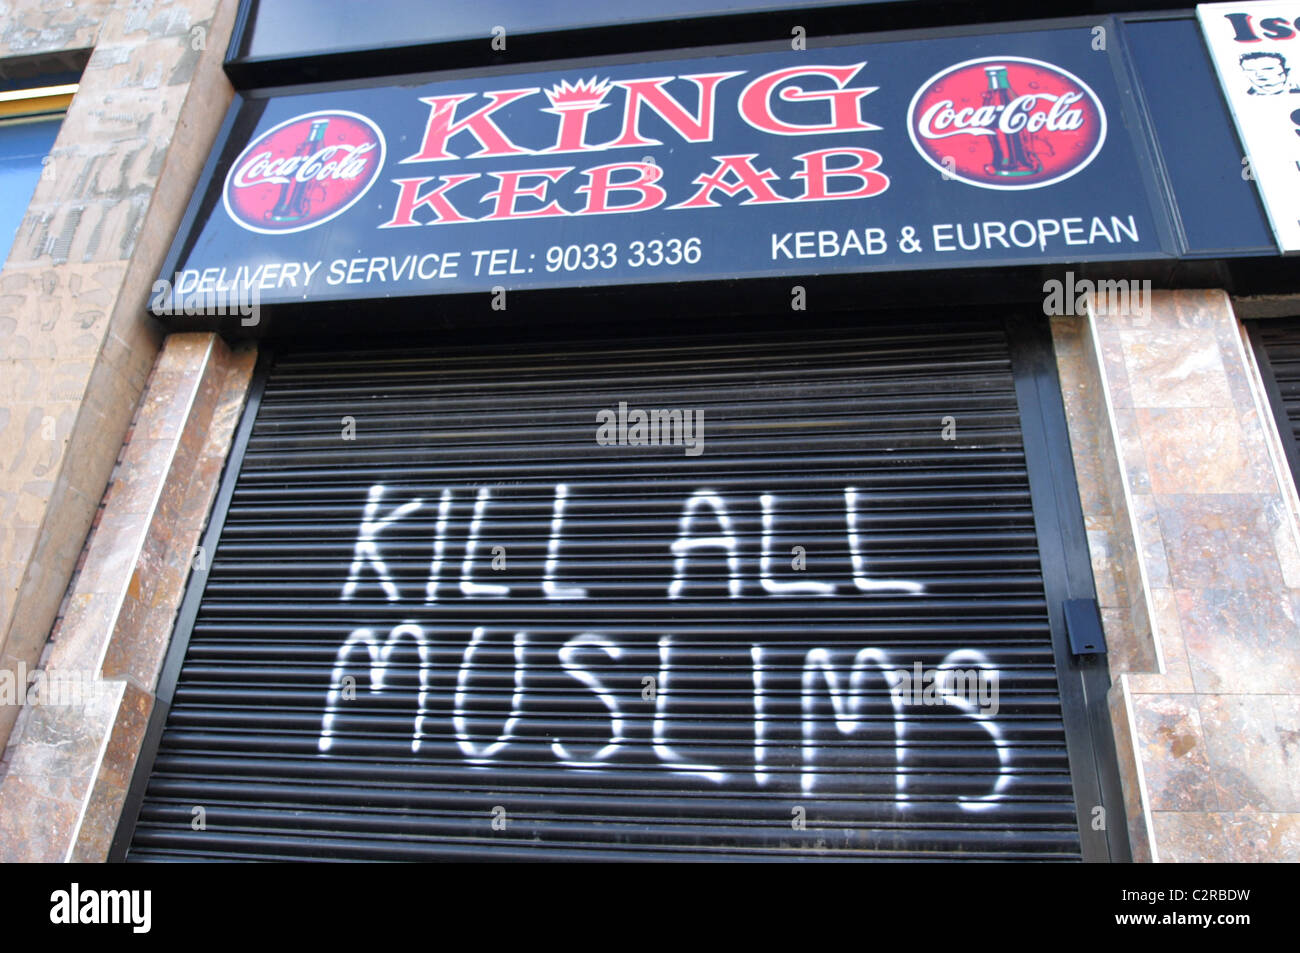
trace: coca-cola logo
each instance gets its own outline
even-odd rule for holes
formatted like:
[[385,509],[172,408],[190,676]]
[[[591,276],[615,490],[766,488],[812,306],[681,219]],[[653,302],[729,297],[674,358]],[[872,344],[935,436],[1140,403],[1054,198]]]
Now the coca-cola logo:
[[1096,94],[1079,77],[1049,63],[1020,57],[988,57],[960,62],[932,76],[916,93],[909,108],[908,125],[912,142],[923,158],[948,178],[983,188],[1010,190],[1040,188],[1069,178],[1087,166],[1101,149],[1106,135],[1106,114]]
[[248,145],[230,167],[222,194],[227,212],[236,223],[249,230],[266,234],[283,234],[306,230],[340,215],[359,200],[376,180],[384,163],[385,141],[378,127],[369,119],[356,113],[341,111],[318,111],[294,117],[271,128]]

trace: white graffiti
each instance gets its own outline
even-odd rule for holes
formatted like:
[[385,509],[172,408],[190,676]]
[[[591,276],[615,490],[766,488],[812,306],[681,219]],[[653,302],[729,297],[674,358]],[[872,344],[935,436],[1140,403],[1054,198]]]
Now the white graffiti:
[[763,494],[760,498],[762,509],[762,543],[760,563],[760,582],[763,589],[771,594],[811,593],[817,595],[833,595],[837,588],[831,583],[809,580],[802,580],[791,582],[778,582],[771,579],[772,560],[771,543],[775,497],[770,494]]
[[547,555],[542,585],[543,591],[548,599],[586,599],[587,589],[574,586],[565,587],[556,585],[555,580],[563,528],[565,502],[567,498],[567,487],[564,483],[556,486]]
[[347,688],[344,682],[346,669],[353,649],[364,644],[370,659],[369,690],[372,694],[384,691],[385,674],[390,664],[392,655],[404,637],[410,637],[416,644],[420,661],[417,706],[412,735],[411,749],[414,754],[420,750],[422,740],[428,690],[428,646],[423,629],[413,623],[405,623],[392,629],[381,647],[372,629],[366,628],[355,630],[342,645],[337,653],[318,741],[318,749],[324,753],[331,749],[333,741],[333,724],[339,708],[339,703]]
[[509,595],[510,587],[503,584],[474,583],[472,579],[472,571],[476,546],[485,509],[490,498],[490,493],[487,487],[481,487],[476,499],[462,566],[460,588],[463,595],[467,597],[484,597],[501,598]]
[[653,727],[653,743],[654,751],[661,761],[674,772],[705,777],[714,782],[723,783],[727,776],[717,767],[690,762],[672,749],[666,738],[666,720],[669,695],[670,650],[671,644],[670,637],[664,636],[659,641],[659,653],[660,661]]
[[[670,546],[674,556],[673,577],[668,590],[668,598],[675,599],[680,597],[686,585],[685,575],[690,554],[699,549],[717,548],[727,551],[728,590],[731,597],[736,599],[741,593],[740,559],[737,551],[738,545],[725,504],[720,496],[711,490],[702,489],[695,492],[686,502],[679,523],[678,537]],[[700,537],[691,535],[700,505],[708,505],[721,530],[721,535]]]
[[354,550],[354,556],[342,594],[343,599],[351,599],[357,588],[362,568],[368,563],[378,577],[389,601],[396,601],[401,597],[384,562],[376,542],[377,534],[388,526],[418,510],[424,502],[418,499],[394,508],[389,514],[381,519],[375,518],[385,492],[384,485],[375,485],[370,488],[368,500],[359,528]]
[[452,490],[444,489],[441,494],[435,531],[435,540],[428,581],[426,585],[426,603],[431,604],[437,602],[438,586],[445,554],[446,529],[453,499]]
[[[711,549],[725,555],[727,570],[727,591],[729,598],[741,598],[747,590],[740,540],[727,500],[712,489],[698,489],[685,499],[677,524],[676,538],[666,547],[673,560],[666,598],[679,599],[686,595],[693,557]],[[378,483],[371,487],[353,547],[353,558],[340,598],[350,600],[357,596],[364,572],[372,573],[389,602],[401,601],[402,594],[382,555],[380,533],[424,508],[421,498],[379,512],[387,487]],[[772,550],[778,498],[766,492],[757,497],[761,511],[761,547],[757,569],[758,590],[769,596],[805,595],[831,596],[841,591],[839,583],[808,579],[785,581],[774,579]],[[869,574],[859,525],[857,488],[843,490],[851,585],[856,592],[922,594],[925,584],[911,580],[874,578]],[[555,485],[544,567],[538,585],[546,599],[579,600],[590,598],[586,586],[559,584],[566,512],[570,497],[568,484]],[[462,598],[502,599],[511,596],[511,585],[475,581],[474,574],[481,534],[493,498],[488,486],[477,489],[465,541],[457,590]],[[425,590],[425,605],[439,602],[448,545],[448,528],[456,501],[453,489],[441,490],[434,529],[433,548]],[[701,524],[716,523],[716,533],[698,535]]]
[[623,730],[624,720],[614,695],[607,690],[596,675],[582,668],[575,657],[588,646],[602,650],[613,660],[619,660],[623,650],[615,644],[599,635],[587,633],[572,638],[558,652],[561,665],[571,676],[591,690],[609,710],[611,719],[611,736],[609,742],[592,756],[591,760],[583,761],[573,756],[561,742],[553,742],[552,750],[563,765],[571,767],[600,767],[623,743]]
[[524,649],[527,634],[518,631],[514,636],[515,684],[510,713],[497,740],[481,748],[469,737],[466,703],[473,656],[485,634],[485,629],[480,626],[475,629],[464,652],[461,666],[458,672],[452,720],[458,746],[469,762],[478,764],[487,763],[494,755],[508,744],[522,715],[521,708],[524,689]]
[[[479,624],[457,639],[440,626],[436,638],[408,619],[381,637],[372,627],[358,627],[339,645],[332,667],[317,744],[319,753],[337,752],[341,718],[357,695],[355,672],[367,677],[370,697],[396,691],[393,674],[418,681],[410,741],[412,754],[434,748],[477,768],[549,758],[564,768],[585,772],[651,766],[714,785],[745,783],[767,789],[779,783],[804,795],[842,789],[863,765],[835,754],[860,743],[893,754],[893,800],[903,810],[916,799],[908,784],[923,763],[927,732],[966,723],[986,735],[997,770],[974,791],[953,797],[965,811],[987,811],[1006,798],[1014,777],[1013,746],[997,717],[997,665],[974,648],[955,649],[927,668],[894,648],[748,643],[717,650],[734,659],[718,670],[714,657],[666,632],[627,634],[582,628],[567,638],[506,627],[496,649],[488,627]],[[921,581],[873,576],[863,548],[859,490],[843,489],[847,557],[822,556],[816,580],[780,571],[777,553],[779,498],[768,491],[757,493],[758,514],[710,488],[699,488],[683,499],[674,530],[661,545],[667,600],[722,587],[718,575],[703,575],[702,562],[725,563],[728,599],[923,594]],[[519,596],[579,603],[591,599],[591,586],[558,581],[576,577],[563,569],[566,525],[575,494],[561,482],[554,489],[540,572],[532,589],[515,576],[509,584],[474,580],[480,551],[497,548],[489,515],[496,503],[488,486],[475,489],[468,523],[453,519],[469,502],[446,487],[424,518],[434,526],[423,604]],[[386,486],[376,483],[367,495],[341,600],[359,599],[363,585],[376,586],[386,602],[401,602],[400,564],[384,558],[382,534],[424,509],[424,499],[385,505]],[[721,745],[700,733],[702,695],[683,672],[736,671],[737,662],[749,666],[751,741]],[[542,729],[540,722],[554,719],[555,686],[566,678],[581,688],[608,720],[608,733],[586,721],[581,739],[563,728]],[[503,695],[493,707],[483,679],[504,681],[507,671],[513,677],[508,711],[484,712],[482,706],[506,709]],[[742,542],[757,523],[761,546],[758,553],[744,554]],[[911,709],[920,704],[946,706],[928,723]],[[460,558],[459,580],[444,577],[453,549]],[[481,658],[496,652],[512,657],[513,668]],[[791,568],[801,571],[808,542]],[[828,748],[827,732],[845,739]],[[461,526],[463,550],[451,538]]]
[[850,734],[858,729],[859,707],[866,696],[864,683],[869,668],[874,668],[883,675],[888,685],[894,711],[895,753],[896,765],[895,782],[899,800],[905,800],[906,773],[902,769],[906,752],[903,741],[905,727],[902,704],[897,691],[897,679],[884,651],[866,647],[856,654],[846,685],[841,685],[838,671],[826,649],[816,648],[807,653],[802,680],[802,703],[805,716],[803,724],[803,771],[800,785],[805,793],[813,792],[817,776],[814,767],[816,747],[813,741],[814,684],[819,670],[827,685],[837,727],[841,733]]
[[[814,646],[803,655],[800,693],[801,729],[799,788],[804,795],[814,794],[823,775],[816,764],[823,698],[828,702],[836,730],[849,737],[865,728],[864,708],[873,696],[869,680],[878,678],[887,689],[892,712],[895,800],[901,809],[908,805],[908,727],[918,723],[908,712],[915,667],[892,659],[884,649],[868,647],[856,651],[847,667],[835,659],[843,651]],[[624,695],[627,706],[583,657],[603,657],[607,666],[627,661],[628,649],[603,633],[585,632],[567,640],[555,651],[560,668],[593,695],[607,711],[610,725],[608,741],[587,757],[575,752],[570,742],[550,737],[550,750],[561,767],[590,770],[614,766],[619,752],[642,746],[631,743],[630,723],[648,722],[649,747],[659,766],[673,773],[722,785],[734,778],[720,766],[689,759],[670,739],[674,639],[666,634],[657,640],[657,676],[652,711],[647,711],[639,692]],[[430,717],[428,701],[431,642],[417,624],[402,623],[381,643],[370,628],[356,629],[337,650],[317,747],[328,754],[337,736],[336,721],[346,699],[346,675],[358,647],[365,647],[370,670],[370,692],[385,691],[385,675],[403,638],[410,638],[419,657],[419,690],[411,744],[412,753],[420,751]],[[978,725],[989,736],[999,768],[988,792],[957,796],[958,806],[967,811],[986,811],[1004,799],[1013,777],[1012,750],[1000,726],[968,686],[972,670],[997,678],[997,669],[982,653],[969,648],[951,651],[926,676],[940,703]],[[476,653],[483,647],[488,631],[476,626],[461,654],[449,716],[457,747],[468,764],[486,766],[522,737],[527,714],[528,633],[513,633],[513,690],[508,713],[494,739],[480,742],[472,737],[469,708]],[[755,786],[766,786],[770,779],[765,647],[752,644],[748,650],[752,665],[752,778]]]
[[853,583],[859,590],[868,592],[879,591],[901,591],[914,594],[918,594],[924,591],[924,586],[916,582],[900,580],[875,580],[868,577],[865,570],[865,560],[861,553],[858,529],[856,508],[858,492],[856,488],[850,487],[844,490],[847,531],[849,547],[853,569]]

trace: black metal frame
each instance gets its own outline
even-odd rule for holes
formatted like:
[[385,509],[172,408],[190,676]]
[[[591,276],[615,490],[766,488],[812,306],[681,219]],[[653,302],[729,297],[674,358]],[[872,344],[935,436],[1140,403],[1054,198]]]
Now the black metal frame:
[[[1084,860],[1126,862],[1132,860],[1112,726],[1107,701],[1110,679],[1105,655],[1076,656],[1071,652],[1064,611],[1066,599],[1096,599],[1091,562],[1064,407],[1049,328],[1042,316],[1014,316],[1007,321],[1024,445],[1060,690]],[[1093,830],[1093,809],[1104,808],[1104,830]]]
[[[1083,856],[1086,862],[1129,862],[1131,855],[1111,722],[1106,697],[1110,682],[1104,655],[1078,657],[1071,652],[1064,612],[1065,599],[1095,599],[1091,563],[1052,342],[1046,320],[1023,306],[1004,322],[1009,344],[1046,599]],[[123,862],[132,839],[173,696],[207,582],[207,575],[192,572],[157,687],[155,704],[109,856],[110,861]],[[271,348],[263,348],[202,543],[206,553],[215,554],[274,357]],[[1094,807],[1104,807],[1106,822],[1102,831],[1093,830]]]

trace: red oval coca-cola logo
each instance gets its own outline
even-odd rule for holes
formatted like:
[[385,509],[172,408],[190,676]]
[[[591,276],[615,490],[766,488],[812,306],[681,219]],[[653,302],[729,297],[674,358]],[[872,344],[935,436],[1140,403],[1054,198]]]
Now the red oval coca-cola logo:
[[1018,57],[987,57],[958,63],[932,76],[913,97],[908,116],[909,134],[919,153],[944,175],[985,189],[1037,189],[1068,178],[1086,167],[1099,152],[1106,137],[1106,114],[1096,94],[1076,76],[1046,62]]
[[375,181],[384,163],[385,143],[379,128],[365,116],[346,111],[320,111],[304,114],[276,125],[247,146],[234,162],[226,178],[223,196],[227,212],[238,225],[261,234],[282,234],[306,230],[338,216],[356,203]]

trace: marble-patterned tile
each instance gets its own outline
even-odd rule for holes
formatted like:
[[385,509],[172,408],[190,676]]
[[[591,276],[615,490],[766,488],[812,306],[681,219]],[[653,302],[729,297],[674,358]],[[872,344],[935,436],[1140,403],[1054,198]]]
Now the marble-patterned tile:
[[1210,408],[1181,408],[1137,409],[1137,420],[1147,458],[1152,492],[1158,494],[1272,493],[1276,486],[1264,445],[1258,440],[1249,440],[1244,437],[1235,415]]
[[1113,680],[1117,679],[1119,675],[1143,670],[1143,664],[1130,619],[1129,606],[1115,608],[1101,608],[1100,612],[1107,651],[1107,659],[1109,671]]
[[[71,704],[43,704],[30,706],[22,735],[12,752],[10,771],[15,774],[64,778],[83,782],[83,790],[88,791],[98,767],[104,738],[113,720],[122,688],[120,684],[96,682],[84,689],[82,697]],[[72,671],[69,676],[85,676],[84,672]]]
[[1115,568],[1115,560],[1112,550],[1110,533],[1106,530],[1096,529],[1086,531],[1098,603],[1102,608],[1113,608],[1127,604],[1127,598],[1120,595]]
[[1270,695],[1279,744],[1283,753],[1285,774],[1294,800],[1300,803],[1300,694]]
[[129,787],[154,705],[153,696],[128,683],[123,690],[99,769],[98,779],[124,791]]
[[1147,599],[1141,597],[1141,593],[1128,608],[1129,625],[1134,636],[1133,672],[1155,673],[1159,671],[1159,658],[1155,640],[1156,636]]
[[1200,693],[1289,694],[1300,681],[1300,634],[1297,596],[1289,590],[1270,591],[1230,589],[1177,590],[1176,595],[1179,619],[1195,688]]
[[1164,674],[1136,674],[1131,677],[1131,685],[1134,692],[1175,693],[1191,693],[1195,690],[1182,633],[1175,593],[1167,588],[1153,588],[1150,593],[1154,614],[1154,634],[1160,643],[1160,650],[1164,663]]
[[1226,294],[1220,289],[1184,289],[1168,293],[1169,307],[1161,311],[1171,319],[1178,328],[1215,329],[1234,320],[1230,302]]
[[1141,769],[1134,746],[1135,740],[1130,725],[1130,715],[1127,703],[1132,696],[1125,693],[1117,682],[1106,695],[1115,744],[1117,766],[1123,794],[1128,834],[1134,862],[1141,863],[1152,862],[1152,847],[1147,827],[1142,796]]
[[[1146,574],[1147,584],[1153,588],[1170,588],[1169,566],[1165,543],[1160,523],[1160,512],[1154,496],[1148,493],[1133,493],[1131,498],[1133,517],[1140,538],[1136,541],[1141,555],[1134,554],[1133,559],[1141,558]],[[1135,569],[1132,575],[1140,580],[1140,576]]]
[[1101,368],[1106,376],[1106,387],[1110,396],[1111,404],[1116,408],[1132,408],[1134,404],[1124,352],[1124,343],[1118,330],[1107,326],[1099,326],[1097,336],[1101,351]]
[[60,638],[52,645],[49,660],[51,667],[76,670],[100,670],[104,646],[115,626],[120,608],[120,597],[114,594],[79,590],[69,597],[60,632]]
[[1300,810],[1287,774],[1285,755],[1275,719],[1272,698],[1266,695],[1198,695],[1197,700],[1214,782],[1221,808],[1228,811],[1290,812]]
[[1166,811],[1153,811],[1152,819],[1156,837],[1158,857],[1161,863],[1230,863],[1237,860],[1238,854],[1234,837],[1230,834],[1224,815],[1218,812]]
[[1240,863],[1274,862],[1279,863],[1300,863],[1300,813],[1285,813],[1242,812],[1221,815],[1226,838],[1233,848],[1233,860]]
[[1286,587],[1300,590],[1300,525],[1292,518],[1287,501],[1278,496],[1271,501],[1269,509],[1269,520],[1273,528],[1272,541]]
[[1142,441],[1141,429],[1138,423],[1137,413],[1134,409],[1116,407],[1114,417],[1115,429],[1119,442],[1118,450],[1123,474],[1126,479],[1129,492],[1135,494],[1151,493],[1151,483],[1146,451]]
[[1144,330],[1120,332],[1135,408],[1155,408],[1231,407],[1232,400],[1218,345],[1212,332],[1207,330],[1181,330],[1175,331]]
[[61,862],[80,813],[81,785],[70,779],[23,775],[11,770],[0,780],[0,863],[56,863]]
[[1216,810],[1218,806],[1195,697],[1189,695],[1164,694],[1160,695],[1132,695],[1133,713],[1138,733],[1142,760],[1152,811],[1197,811]]
[[89,864],[101,864],[107,862],[125,802],[127,789],[107,782],[103,777],[96,782],[90,795],[76,832],[75,839],[69,859],[72,863]]
[[1272,544],[1273,526],[1276,517],[1270,496],[1241,494],[1181,494],[1156,496],[1161,531],[1169,566],[1171,587],[1177,589],[1257,589],[1282,590],[1285,586],[1276,552]]

